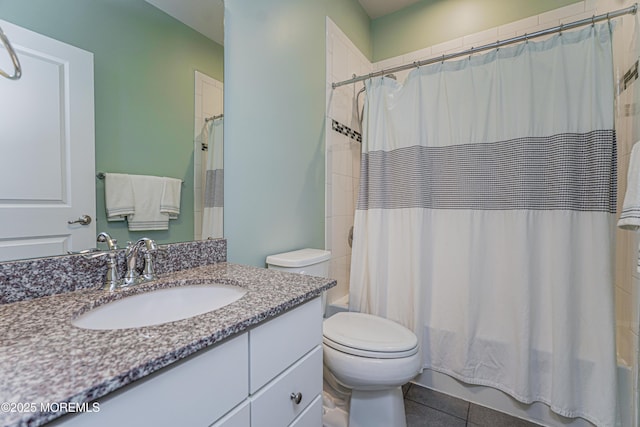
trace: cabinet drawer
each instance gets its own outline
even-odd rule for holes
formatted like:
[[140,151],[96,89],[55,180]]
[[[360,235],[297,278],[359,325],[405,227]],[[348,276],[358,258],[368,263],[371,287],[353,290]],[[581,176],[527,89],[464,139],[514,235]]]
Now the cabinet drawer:
[[321,344],[322,336],[322,324],[321,301],[318,297],[259,326],[249,332],[250,347],[249,351],[250,369],[250,393],[255,393],[268,382],[289,367],[297,360],[316,346]]
[[322,417],[323,413],[322,400],[322,396],[318,395],[314,400],[294,421],[289,427],[322,427]]
[[[251,427],[264,427],[287,426],[312,402],[322,393],[322,346],[318,346],[273,381],[263,388],[256,394],[250,398],[251,402]],[[302,398],[297,404],[290,395],[300,393]],[[318,422],[321,423],[321,415]]]

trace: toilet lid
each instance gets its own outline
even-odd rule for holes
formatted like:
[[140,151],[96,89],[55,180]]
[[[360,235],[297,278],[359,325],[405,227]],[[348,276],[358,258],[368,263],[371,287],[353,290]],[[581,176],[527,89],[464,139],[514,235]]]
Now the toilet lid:
[[349,312],[341,312],[330,317],[323,322],[323,342],[337,350],[351,354],[369,357],[392,358],[406,357],[417,353],[417,337],[412,331],[397,323],[384,318],[363,313]]

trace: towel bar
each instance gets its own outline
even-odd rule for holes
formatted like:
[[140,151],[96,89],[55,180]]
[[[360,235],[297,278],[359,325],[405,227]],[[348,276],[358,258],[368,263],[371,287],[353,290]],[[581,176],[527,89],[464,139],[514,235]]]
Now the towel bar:
[[[106,175],[106,173],[104,172],[97,172],[96,175],[97,178],[101,180],[105,179]],[[181,180],[182,184],[184,184],[184,180]]]

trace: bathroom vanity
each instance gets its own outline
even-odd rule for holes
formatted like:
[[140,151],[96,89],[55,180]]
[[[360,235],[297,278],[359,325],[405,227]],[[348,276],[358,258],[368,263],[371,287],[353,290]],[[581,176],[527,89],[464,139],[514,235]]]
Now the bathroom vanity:
[[[15,411],[0,411],[0,424],[4,426],[36,425],[85,426],[137,425],[170,426],[320,426],[322,409],[322,320],[320,294],[336,284],[334,280],[237,265],[221,262],[162,274],[159,280],[112,293],[99,289],[83,289],[0,305],[0,378],[0,401],[13,403]],[[240,299],[216,310],[178,321],[140,328],[93,330],[75,327],[70,322],[86,311],[115,299],[164,287],[195,285],[212,281],[244,288],[246,292]],[[49,411],[40,410],[48,404]]]
[[50,424],[68,427],[129,425],[172,426],[177,425],[227,427],[319,426],[322,415],[321,393],[322,389],[321,311],[320,298],[316,298],[260,325],[191,356],[152,375],[98,400],[100,411],[64,417]]

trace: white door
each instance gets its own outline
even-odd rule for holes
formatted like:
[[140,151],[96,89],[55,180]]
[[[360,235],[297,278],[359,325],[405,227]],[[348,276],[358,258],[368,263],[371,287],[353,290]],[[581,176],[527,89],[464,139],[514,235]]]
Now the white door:
[[[17,53],[23,71],[21,79],[13,81],[0,77],[0,261],[64,254],[69,250],[79,250],[96,246],[95,211],[94,110],[93,74],[93,54],[1,20],[0,25]],[[0,43],[0,68],[12,73],[13,69],[6,51]],[[87,214],[92,219],[89,225],[67,223]]]

